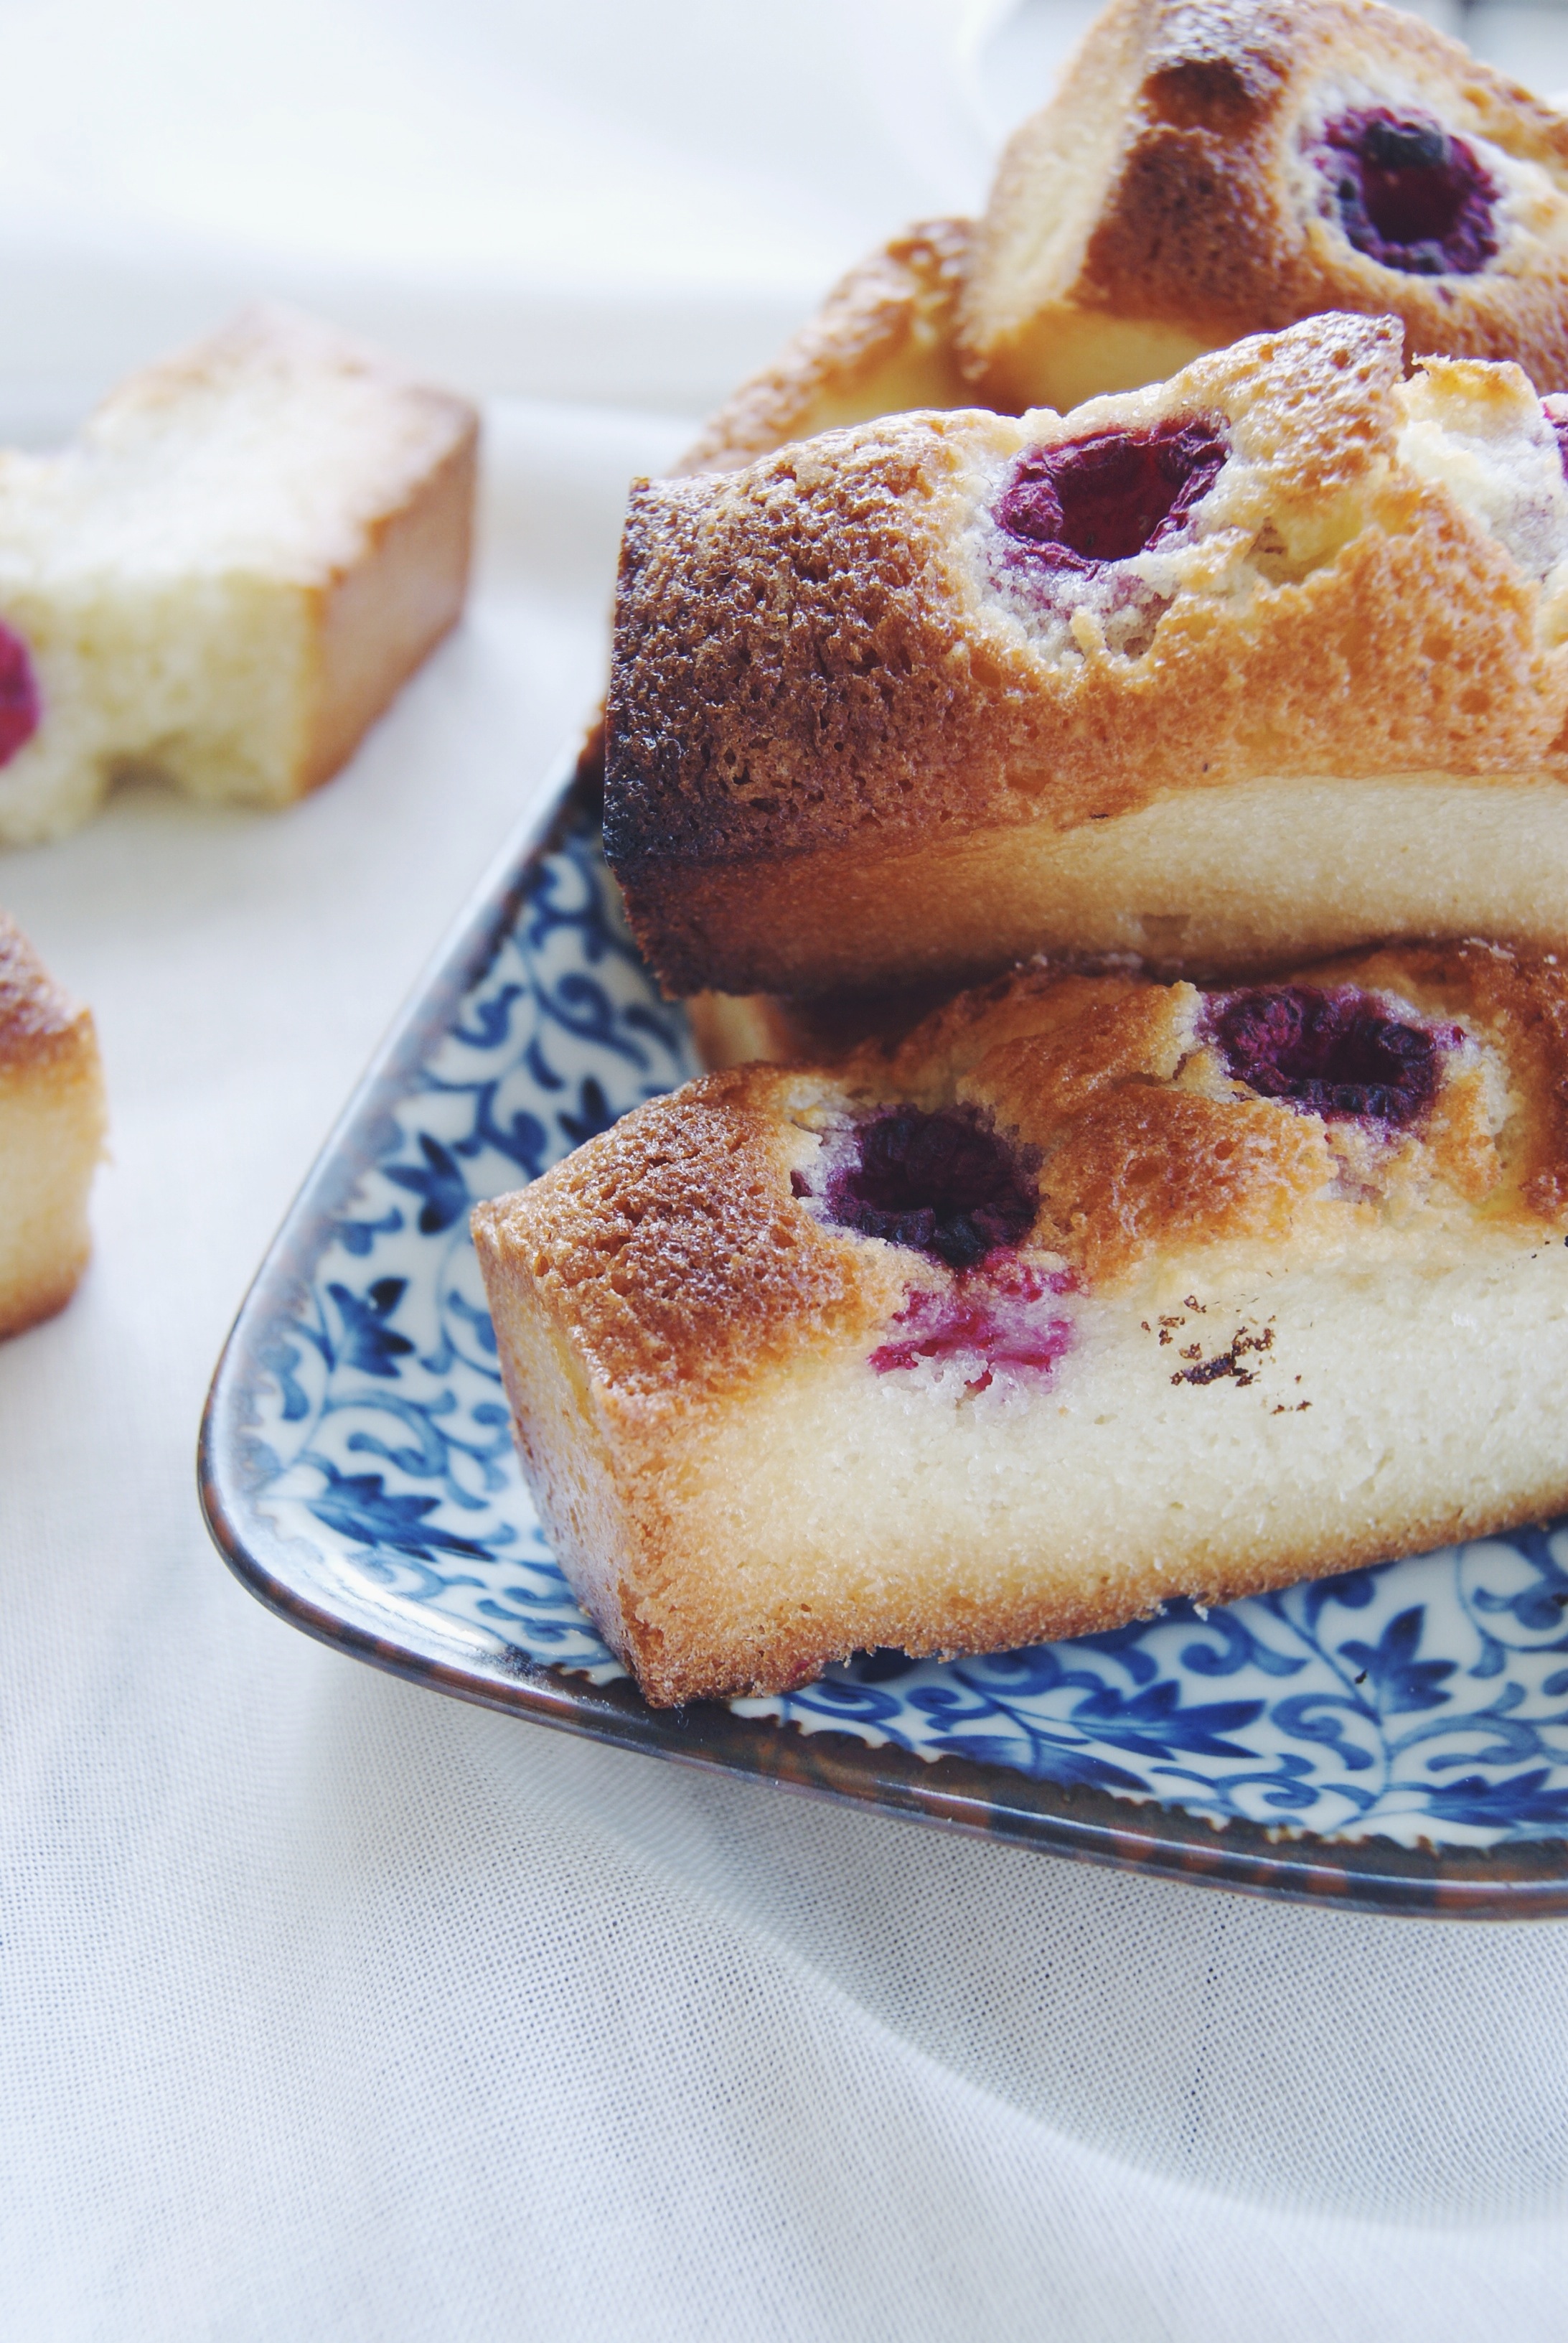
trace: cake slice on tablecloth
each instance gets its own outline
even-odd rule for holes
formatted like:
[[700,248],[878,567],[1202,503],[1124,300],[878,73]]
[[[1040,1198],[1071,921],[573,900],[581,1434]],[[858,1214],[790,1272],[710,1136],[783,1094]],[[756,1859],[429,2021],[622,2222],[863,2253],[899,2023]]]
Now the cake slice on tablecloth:
[[87,1202],[94,1172],[103,1151],[106,1119],[103,1077],[92,1014],[59,990],[15,926],[0,913],[0,1337],[15,1334],[60,1311],[75,1292],[88,1255]]
[[122,770],[153,769],[196,798],[264,806],[285,805],[329,778],[461,611],[468,567],[477,437],[474,410],[327,327],[285,310],[263,308],[119,386],[63,453],[0,455],[0,844],[53,839],[88,818]]

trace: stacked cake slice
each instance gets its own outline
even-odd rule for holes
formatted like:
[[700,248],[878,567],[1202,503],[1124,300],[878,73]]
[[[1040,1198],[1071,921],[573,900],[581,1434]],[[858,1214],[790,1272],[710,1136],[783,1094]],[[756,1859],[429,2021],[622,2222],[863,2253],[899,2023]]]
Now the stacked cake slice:
[[1202,352],[1332,309],[1400,318],[1413,351],[1516,360],[1543,390],[1568,388],[1568,120],[1418,18],[1370,0],[1113,0],[1086,35],[1052,102],[1022,125],[1007,147],[983,216],[924,222],[894,237],[851,271],[773,365],[734,392],[692,447],[685,469],[730,469],[808,434],[910,407],[1070,407],[1098,395],[1164,379]]
[[1133,950],[1219,967],[1345,947],[1383,934],[1494,932],[1552,942],[1568,894],[1568,803],[1561,740],[1568,703],[1568,493],[1553,420],[1519,367],[1480,361],[1431,361],[1404,382],[1397,323],[1332,315],[1196,361],[1165,385],[1015,420],[981,412],[899,417],[790,447],[737,475],[644,484],[634,493],[623,557],[607,770],[606,841],[648,956],[671,990],[808,991],[946,973],[960,978],[1040,947]]
[[1213,1601],[1539,1515],[1568,1502],[1562,1393],[1568,1383],[1568,970],[1487,946],[1394,950],[1262,983],[1215,990],[1031,967],[936,1014],[893,1052],[869,1051],[838,1071],[758,1066],[711,1076],[638,1111],[525,1191],[474,1215],[524,1462],[557,1552],[582,1598],[655,1701],[795,1685],[859,1646],[970,1652],[1114,1625],[1179,1591]]

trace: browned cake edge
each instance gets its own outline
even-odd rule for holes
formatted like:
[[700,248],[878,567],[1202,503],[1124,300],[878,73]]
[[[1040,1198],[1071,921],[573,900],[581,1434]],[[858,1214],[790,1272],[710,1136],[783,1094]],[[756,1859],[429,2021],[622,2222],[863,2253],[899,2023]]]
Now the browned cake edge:
[[478,449],[478,419],[472,410],[453,400],[448,445],[420,479],[367,526],[363,558],[312,593],[317,671],[313,719],[296,769],[295,792],[302,795],[331,779],[351,757],[367,730],[463,614],[471,562]]
[[[5,1200],[9,1222],[0,1240],[0,1340],[23,1332],[63,1310],[76,1288],[90,1252],[85,1207],[94,1168],[102,1151],[106,1118],[102,1068],[92,1014],[56,986],[19,930],[0,913],[0,1197]],[[32,1242],[34,1223],[20,1227],[17,1215],[25,1204],[42,1208],[43,1242]]]
[[[1115,0],[1087,34],[1053,102],[1017,131],[1003,156],[967,275],[957,334],[961,358],[987,401],[1016,411],[1031,403],[1071,404],[1092,392],[1158,378],[1197,352],[1330,308],[1399,314],[1417,351],[1517,360],[1544,391],[1568,383],[1568,252],[1539,251],[1524,275],[1499,269],[1438,280],[1377,264],[1301,209],[1291,193],[1292,138],[1315,79],[1338,68],[1354,84],[1363,61],[1392,73],[1389,96],[1447,93],[1462,129],[1478,131],[1568,189],[1568,120],[1428,24],[1374,0]],[[1047,218],[1081,191],[1079,217],[1059,224],[1054,269],[1041,256]]]

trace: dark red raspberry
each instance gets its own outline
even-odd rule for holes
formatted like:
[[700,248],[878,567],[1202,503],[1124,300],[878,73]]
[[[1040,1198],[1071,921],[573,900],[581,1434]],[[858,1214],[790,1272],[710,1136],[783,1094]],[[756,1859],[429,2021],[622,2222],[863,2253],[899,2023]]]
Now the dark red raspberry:
[[1169,420],[1145,432],[1106,431],[1068,445],[1032,450],[1019,459],[1011,481],[994,509],[998,526],[1028,555],[1048,567],[1087,572],[1129,558],[1175,535],[1212,485],[1226,458],[1226,447],[1215,426],[1201,417]]
[[829,1172],[822,1201],[828,1213],[839,1226],[914,1249],[958,1268],[971,1266],[999,1247],[1016,1246],[1027,1233],[1038,1210],[1036,1190],[1020,1156],[967,1108],[926,1110],[895,1105],[872,1114],[855,1132],[855,1160]]
[[1499,248],[1493,211],[1501,191],[1472,147],[1429,116],[1379,107],[1351,111],[1325,126],[1313,156],[1332,190],[1344,233],[1355,248],[1384,266],[1418,275],[1473,274],[1484,268]]
[[1436,1090],[1441,1048],[1458,1045],[1458,1029],[1432,1030],[1390,1018],[1367,996],[1348,988],[1332,992],[1292,984],[1213,996],[1208,1014],[1209,1030],[1232,1077],[1261,1094],[1332,1119],[1366,1118],[1402,1128],[1427,1112]]

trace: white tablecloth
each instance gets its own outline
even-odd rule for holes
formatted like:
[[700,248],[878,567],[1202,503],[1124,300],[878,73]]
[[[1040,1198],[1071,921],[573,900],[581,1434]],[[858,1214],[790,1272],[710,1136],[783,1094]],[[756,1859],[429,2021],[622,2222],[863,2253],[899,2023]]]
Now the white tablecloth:
[[216,815],[141,789],[74,840],[0,863],[0,895],[99,1018],[114,1106],[114,1159],[96,1192],[96,1264],[65,1317],[0,1350],[0,2330],[23,2341],[483,2343],[488,2338],[1051,2338],[1051,2343],[1292,2343],[1560,2338],[1568,2320],[1568,1926],[1459,1926],[1361,1918],[1121,1876],[694,1775],[442,1701],[313,1644],[262,1611],[223,1570],[197,1517],[192,1453],[205,1383],[251,1269],[377,1034],[600,680],[605,609],[625,478],[668,460],[684,426],[651,410],[715,395],[859,245],[913,211],[975,199],[996,109],[1084,10],[1039,13],[986,48],[987,12],[940,0],[551,9],[485,0],[275,0],[265,13],[208,0],[57,0],[0,11],[8,146],[0,155],[0,324],[12,427],[47,431],[66,398],[254,288],[307,293],[492,393],[486,556],[473,614],[337,782],[285,818]]

